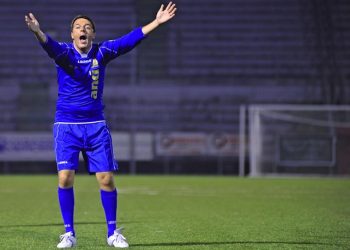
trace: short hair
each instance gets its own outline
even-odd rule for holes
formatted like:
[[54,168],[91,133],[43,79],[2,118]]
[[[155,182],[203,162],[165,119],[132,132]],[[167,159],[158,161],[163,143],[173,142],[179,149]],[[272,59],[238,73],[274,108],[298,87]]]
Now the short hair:
[[95,25],[91,18],[85,15],[77,15],[76,18],[75,16],[71,22],[71,30],[73,30],[73,26],[75,21],[78,19],[82,18],[88,20],[91,24],[94,32],[96,32]]

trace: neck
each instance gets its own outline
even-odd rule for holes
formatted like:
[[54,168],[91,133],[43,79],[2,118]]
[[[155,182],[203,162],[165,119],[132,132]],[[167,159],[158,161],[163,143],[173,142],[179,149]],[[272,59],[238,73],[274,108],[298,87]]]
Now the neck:
[[83,49],[79,49],[73,41],[73,45],[76,50],[81,54],[87,54],[90,50],[92,46],[92,44],[90,44],[90,46]]

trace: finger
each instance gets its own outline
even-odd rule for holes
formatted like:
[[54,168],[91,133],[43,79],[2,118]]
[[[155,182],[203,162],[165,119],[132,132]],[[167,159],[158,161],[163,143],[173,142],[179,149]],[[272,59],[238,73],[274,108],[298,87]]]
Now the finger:
[[161,11],[163,11],[164,5],[162,3],[158,12]]
[[177,9],[175,8],[170,12],[169,13],[170,15],[174,15]]
[[35,16],[31,13],[29,13],[29,15],[32,21],[36,21],[36,20]]
[[32,21],[31,20],[27,15],[25,17],[25,21],[28,26],[30,25]]
[[25,20],[26,22],[30,22],[31,20],[31,18],[27,15],[25,15]]
[[168,11],[170,7],[172,4],[172,2],[169,2],[165,10]]
[[175,8],[175,4],[172,4],[168,10],[169,13],[173,11]]
[[173,15],[169,15],[167,21],[172,19],[175,15],[176,14],[171,14]]

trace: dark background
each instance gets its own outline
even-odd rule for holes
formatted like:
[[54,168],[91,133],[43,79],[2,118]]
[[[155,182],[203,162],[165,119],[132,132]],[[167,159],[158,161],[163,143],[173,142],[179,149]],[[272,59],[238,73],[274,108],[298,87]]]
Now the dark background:
[[[339,105],[350,104],[350,1],[346,0],[199,0],[178,0],[176,17],[152,33],[136,50],[113,61],[107,69],[104,94],[106,118],[112,131],[132,131],[161,132],[182,131],[238,134],[239,105],[262,104],[332,104]],[[77,14],[87,14],[96,22],[97,41],[119,37],[136,27],[144,25],[153,20],[162,1],[146,0],[57,1],[1,0],[0,11],[1,30],[0,49],[1,53],[0,68],[0,132],[51,131],[54,115],[57,92],[55,67],[26,26],[23,16],[32,11],[39,21],[42,29],[58,41],[70,41],[70,21]],[[223,173],[237,174],[237,159],[233,157],[228,159],[206,158],[181,158],[169,165],[169,172],[197,172],[198,168],[190,170],[192,165],[201,166],[199,172],[209,173],[216,172],[210,166],[222,160]],[[166,161],[159,159],[152,163],[141,163],[145,172],[162,172]],[[25,167],[20,163],[22,169],[33,170],[37,167]],[[1,169],[9,169],[9,163],[4,163]],[[30,163],[26,166],[38,166],[43,163]],[[126,161],[124,171],[128,172],[129,165]]]

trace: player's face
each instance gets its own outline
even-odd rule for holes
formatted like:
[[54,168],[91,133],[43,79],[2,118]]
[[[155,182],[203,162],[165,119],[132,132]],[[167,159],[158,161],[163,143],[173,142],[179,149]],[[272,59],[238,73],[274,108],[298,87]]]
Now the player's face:
[[92,42],[93,41],[95,37],[95,33],[93,29],[93,27],[90,21],[86,19],[82,18],[78,18],[80,19],[75,20],[71,34],[71,37],[75,46],[78,51],[82,53],[86,53],[90,50]]

